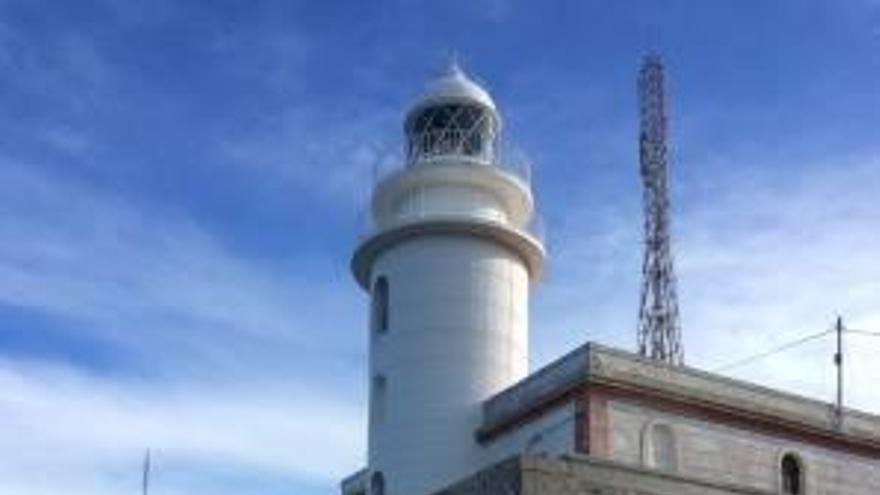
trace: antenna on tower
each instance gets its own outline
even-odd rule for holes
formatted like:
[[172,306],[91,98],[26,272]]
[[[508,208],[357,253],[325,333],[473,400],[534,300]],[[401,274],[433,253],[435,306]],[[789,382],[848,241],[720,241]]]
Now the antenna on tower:
[[639,148],[640,158],[640,172],[643,184],[643,198],[645,247],[642,271],[643,279],[640,297],[638,332],[638,345],[640,354],[675,365],[681,365],[684,359],[682,346],[676,286],[670,235],[670,206],[667,175],[667,123],[663,68],[659,55],[650,52],[644,59],[638,78],[638,94],[640,118]]

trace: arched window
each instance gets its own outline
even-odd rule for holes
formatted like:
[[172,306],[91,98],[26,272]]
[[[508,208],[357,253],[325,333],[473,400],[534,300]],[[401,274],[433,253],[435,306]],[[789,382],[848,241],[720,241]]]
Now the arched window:
[[370,495],[385,495],[385,482],[383,473],[381,471],[377,471],[372,474],[370,482]]
[[643,436],[644,452],[644,462],[650,467],[669,472],[675,472],[678,468],[678,452],[675,435],[673,430],[669,425],[661,423],[652,423],[647,426]]
[[786,453],[781,460],[780,468],[782,493],[788,495],[802,495],[804,492],[804,472],[801,461],[798,456],[792,453]]
[[388,281],[385,276],[379,276],[374,283],[372,292],[371,311],[371,326],[374,332],[382,333],[388,331],[389,319],[389,290]]

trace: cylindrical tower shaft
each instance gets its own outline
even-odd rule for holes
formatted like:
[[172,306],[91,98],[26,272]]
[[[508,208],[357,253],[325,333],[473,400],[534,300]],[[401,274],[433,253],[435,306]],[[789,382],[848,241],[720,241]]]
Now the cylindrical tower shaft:
[[371,337],[371,375],[384,382],[383,397],[377,397],[374,389],[368,454],[370,466],[385,473],[389,494],[428,493],[465,476],[481,464],[481,452],[472,435],[479,426],[483,401],[526,376],[528,364],[527,347],[527,309],[529,274],[524,262],[510,249],[491,240],[465,235],[418,236],[388,251],[377,259],[373,266],[374,277],[386,277],[390,287],[390,313],[387,333]]

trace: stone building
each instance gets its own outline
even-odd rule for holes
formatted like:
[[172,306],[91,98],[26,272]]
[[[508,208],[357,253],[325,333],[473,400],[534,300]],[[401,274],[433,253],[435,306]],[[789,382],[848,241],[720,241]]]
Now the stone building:
[[[844,411],[842,422],[828,404],[685,367],[671,367],[632,354],[589,343],[484,402],[483,423],[475,436],[484,448],[523,457],[492,466],[440,493],[447,495],[493,494],[497,493],[563,495],[594,493],[659,495],[693,493],[820,494],[851,495],[880,493],[880,417],[851,410]],[[512,488],[498,489],[500,483]]]
[[428,85],[428,90],[411,106],[405,121],[406,163],[382,178],[375,187],[370,208],[373,226],[357,247],[351,264],[356,281],[370,294],[369,343],[369,379],[370,391],[367,466],[342,482],[342,495],[545,495],[603,494],[608,495],[737,494],[880,495],[880,417],[846,409],[840,415],[827,404],[685,367],[672,366],[590,343],[533,373],[528,373],[528,306],[530,286],[541,276],[545,248],[533,227],[534,204],[528,175],[503,160],[498,140],[503,122],[491,96],[455,66]]

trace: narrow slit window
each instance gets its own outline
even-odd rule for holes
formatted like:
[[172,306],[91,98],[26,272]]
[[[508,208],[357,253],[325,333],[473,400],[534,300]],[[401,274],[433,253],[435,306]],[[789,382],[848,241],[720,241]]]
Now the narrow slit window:
[[377,471],[372,474],[370,484],[370,495],[385,495],[385,482],[383,473],[381,471]]
[[380,333],[387,332],[389,325],[389,285],[386,276],[379,276],[374,283],[372,298],[371,318],[373,331]]
[[374,376],[371,390],[370,415],[370,421],[374,424],[380,424],[384,422],[387,408],[387,378],[382,374]]

